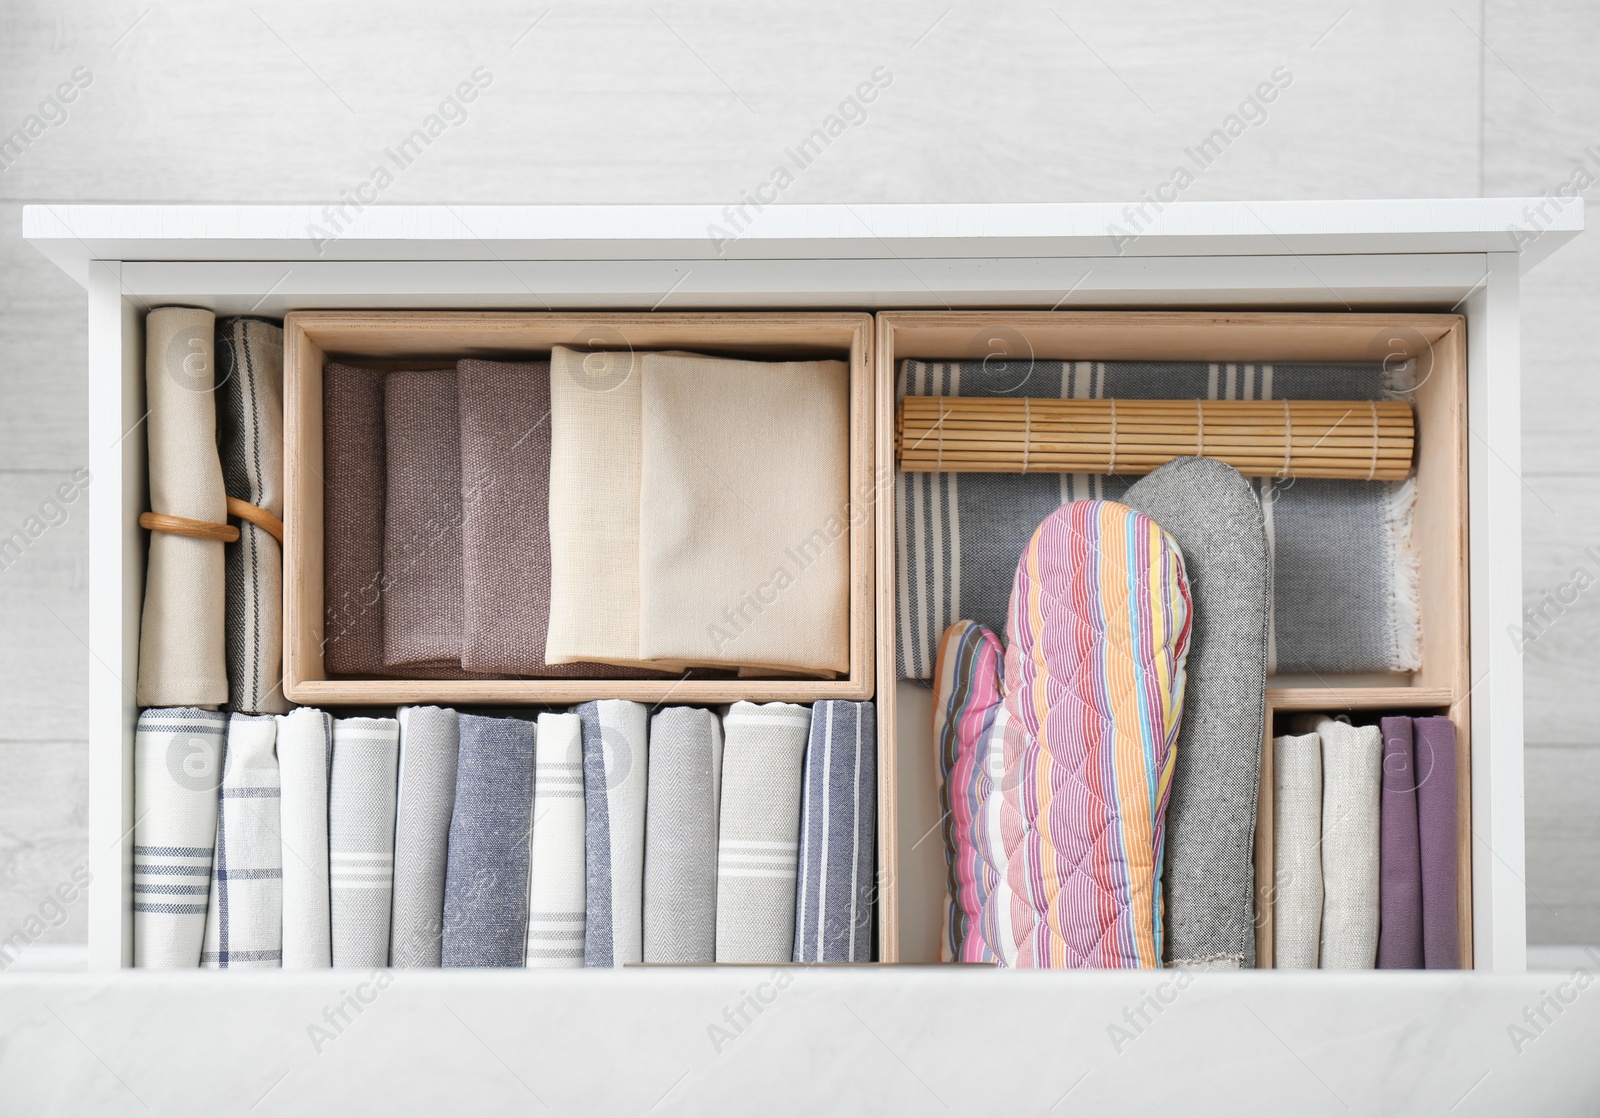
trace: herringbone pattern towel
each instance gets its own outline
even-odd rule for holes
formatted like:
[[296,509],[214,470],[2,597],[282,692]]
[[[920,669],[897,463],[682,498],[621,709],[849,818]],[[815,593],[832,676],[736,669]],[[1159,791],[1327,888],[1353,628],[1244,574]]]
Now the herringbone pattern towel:
[[529,849],[532,826],[536,725],[519,719],[462,715],[454,810],[450,827],[444,906],[443,967],[519,967],[523,966],[529,908]]
[[651,719],[643,909],[643,961],[650,963],[710,963],[715,961],[716,931],[716,832],[722,746],[721,720],[711,711],[686,707],[665,707]]
[[329,904],[328,778],[332,755],[333,717],[314,708],[300,708],[277,718],[277,750],[282,783],[280,814],[283,872],[283,964],[285,968],[327,968],[332,964]]
[[388,962],[393,873],[399,730],[398,721],[384,718],[345,718],[334,721],[333,756],[329,787],[330,910],[333,967],[384,967]]
[[218,808],[218,823],[202,965],[225,969],[282,967],[282,915],[283,854],[280,817],[280,772],[276,749],[276,719],[271,715],[252,716],[235,713],[229,720]]
[[871,703],[826,700],[814,704],[805,762],[800,831],[800,845],[793,956],[795,962],[853,963],[870,961],[872,954],[872,922],[875,897],[876,740],[875,709]]
[[583,966],[585,937],[585,802],[582,722],[576,714],[544,713],[539,716],[537,726],[526,967],[533,968],[575,968]]
[[641,703],[619,700],[604,700],[582,704],[575,710],[582,723],[586,814],[586,916],[584,966],[589,967],[617,967],[642,961],[642,923],[645,822],[648,773],[647,734],[648,709]]
[[456,790],[459,740],[459,716],[454,710],[428,706],[399,709],[399,764],[390,958],[392,967],[438,967],[441,963],[441,940],[448,845]]

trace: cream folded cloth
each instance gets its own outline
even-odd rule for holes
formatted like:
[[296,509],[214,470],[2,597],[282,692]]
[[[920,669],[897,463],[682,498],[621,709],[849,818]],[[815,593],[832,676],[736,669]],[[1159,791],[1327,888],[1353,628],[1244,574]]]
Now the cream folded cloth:
[[[216,524],[227,524],[225,490],[216,439],[214,316],[210,311],[179,306],[153,309],[146,317],[146,426],[151,511]],[[136,703],[141,707],[215,706],[229,700],[225,655],[225,561],[223,543],[156,531],[150,533],[141,633]]]
[[1315,969],[1318,964],[1319,936],[1323,911],[1322,820],[1322,759],[1318,734],[1276,736],[1273,740],[1273,815],[1275,866],[1274,887],[1274,966],[1279,969]]
[[1322,756],[1322,868],[1324,893],[1320,942],[1320,966],[1325,969],[1373,969],[1376,964],[1380,914],[1380,813],[1383,745],[1380,726],[1356,726],[1327,718],[1317,724]]
[[706,664],[746,664],[814,671],[849,670],[849,367],[842,361],[772,363],[654,352],[642,358],[638,544],[639,650],[644,658]]

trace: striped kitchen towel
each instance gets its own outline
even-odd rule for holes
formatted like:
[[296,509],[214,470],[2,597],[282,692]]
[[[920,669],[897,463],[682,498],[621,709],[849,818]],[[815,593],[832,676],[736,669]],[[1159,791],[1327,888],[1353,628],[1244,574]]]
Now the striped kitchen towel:
[[813,705],[803,778],[793,960],[797,962],[850,963],[871,961],[872,955],[872,925],[878,886],[874,875],[877,802],[875,709],[871,703],[825,700]]
[[1323,895],[1319,963],[1322,969],[1371,969],[1376,965],[1380,911],[1380,872],[1379,868],[1382,738],[1379,726],[1355,726],[1325,717],[1316,727],[1322,750],[1322,852]]
[[219,793],[217,830],[202,965],[221,969],[282,967],[282,917],[283,854],[280,817],[281,782],[276,747],[276,718],[270,715],[254,716],[235,713],[230,717],[224,749],[223,778]]
[[[216,442],[214,314],[189,307],[165,307],[150,311],[145,322],[146,348],[145,371],[149,506],[152,512],[214,523],[226,522],[226,495]],[[136,702],[142,707],[211,706],[229,701],[225,643],[225,563],[223,543],[152,531],[149,541],[141,628]]]
[[647,709],[642,703],[620,700],[603,700],[581,704],[575,711],[582,724],[586,821],[586,909],[584,967],[617,967],[642,961],[644,840],[648,773],[647,736]]
[[[227,495],[255,505],[277,518],[283,515],[283,354],[281,326],[260,319],[239,317],[218,320],[216,327],[218,443]],[[241,538],[225,547],[226,601],[226,646],[231,710],[249,713],[284,713],[290,708],[282,693],[282,547],[277,538],[253,522],[235,518]]]
[[399,735],[399,724],[395,719],[355,717],[335,720],[329,789],[330,915],[333,967],[384,967],[388,962],[393,875]]
[[1050,513],[1034,534],[1017,567],[1008,628],[1005,765],[1001,819],[1006,848],[1019,967],[1158,968],[1163,958],[1161,875],[1165,817],[1184,693],[1184,668],[1193,611],[1179,547],[1149,517],[1110,501],[1078,501]]
[[1317,968],[1323,906],[1322,827],[1322,757],[1319,736],[1315,733],[1277,736],[1273,740],[1273,813],[1274,871],[1273,902],[1274,968],[1279,969],[1313,969]]
[[934,741],[940,760],[941,823],[945,841],[948,876],[941,959],[947,961],[1013,964],[1015,956],[1005,845],[1000,830],[1006,715],[1002,691],[1003,649],[994,634],[977,623],[961,621],[948,628],[941,642],[934,685]]
[[383,579],[386,467],[384,420],[384,372],[329,362],[323,370],[324,591],[325,624],[323,650],[327,672],[334,675],[372,675],[383,673],[385,584]]
[[282,787],[280,806],[283,876],[283,967],[288,968],[326,968],[332,965],[329,903],[328,780],[332,754],[333,717],[322,711],[303,707],[277,718],[277,749]]
[[217,808],[227,715],[219,712],[186,708],[144,710],[137,721],[134,751],[134,815],[132,904],[134,966],[156,968],[192,968],[199,964],[205,932],[208,895],[217,826]]
[[[1273,620],[1268,662],[1278,672],[1342,673],[1415,670],[1421,663],[1416,561],[1411,536],[1414,484],[1300,478],[1256,481],[1273,559]],[[897,475],[896,511],[898,670],[902,678],[930,678],[938,641],[945,628],[962,617],[1003,632],[1014,566],[1036,525],[1061,504],[1080,498],[1121,500],[1135,477],[1082,474],[905,473]],[[1252,364],[1010,360],[991,358],[948,362],[902,361],[896,395],[1018,396],[1071,398],[1372,400],[1408,398],[1416,373],[1407,364]]]
[[1454,723],[1446,716],[1431,716],[1414,719],[1416,755],[1419,850],[1421,868],[1424,966],[1428,969],[1456,969],[1462,965],[1458,917],[1461,819],[1457,808],[1458,748]]
[[537,723],[526,967],[531,968],[578,968],[584,963],[586,890],[584,756],[581,719],[575,714],[541,713]]
[[724,718],[724,752],[718,840],[716,960],[720,963],[768,963],[793,961],[802,768],[812,716],[808,708],[793,704],[736,702]]
[[529,910],[529,856],[534,788],[536,723],[519,719],[462,715],[453,813],[449,825],[448,864],[444,888],[442,965],[446,967],[522,967],[524,962]]
[[643,961],[649,963],[710,963],[715,961],[717,818],[722,746],[722,723],[713,711],[687,707],[664,707],[652,717],[649,730],[650,763],[646,812],[646,843],[643,888]]
[[396,712],[399,725],[399,765],[395,839],[394,886],[389,960],[394,967],[440,967],[447,855],[456,792],[459,739],[459,716],[455,710],[433,706],[405,707]]

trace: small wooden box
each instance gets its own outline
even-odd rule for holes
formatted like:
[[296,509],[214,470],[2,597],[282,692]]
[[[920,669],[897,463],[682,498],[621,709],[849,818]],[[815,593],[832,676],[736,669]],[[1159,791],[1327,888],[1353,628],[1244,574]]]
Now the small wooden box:
[[284,692],[291,701],[307,704],[503,703],[562,704],[603,697],[691,704],[872,698],[874,687],[874,531],[856,529],[850,537],[850,672],[839,679],[543,680],[331,680],[323,661],[324,612],[322,371],[327,358],[378,368],[435,366],[468,357],[507,361],[547,355],[554,345],[588,348],[675,349],[760,360],[843,359],[850,363],[850,494],[874,502],[874,516],[886,516],[873,473],[876,433],[882,426],[874,408],[893,406],[874,392],[872,317],[862,313],[563,313],[440,311],[307,311],[288,314],[285,321],[285,625]]

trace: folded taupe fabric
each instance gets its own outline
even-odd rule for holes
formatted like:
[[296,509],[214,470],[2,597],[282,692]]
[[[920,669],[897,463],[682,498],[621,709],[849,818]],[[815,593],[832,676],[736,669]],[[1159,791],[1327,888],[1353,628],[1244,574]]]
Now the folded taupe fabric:
[[328,780],[332,752],[332,717],[319,709],[300,708],[277,718],[277,750],[282,786],[280,809],[283,874],[283,967],[288,968],[326,968],[332,965],[329,905]]
[[1318,734],[1276,736],[1273,740],[1274,908],[1274,967],[1278,969],[1313,969],[1317,967],[1323,906],[1322,829],[1322,755]]
[[276,720],[272,715],[254,716],[234,713],[229,719],[219,800],[217,834],[201,965],[222,969],[276,969],[282,966],[283,909],[282,905],[283,851],[280,830],[280,772],[276,749]]
[[648,778],[647,724],[648,709],[641,703],[621,700],[602,700],[583,704],[575,709],[582,726],[584,761],[586,876],[586,909],[584,967],[617,967],[642,961],[642,919],[646,805]]
[[579,968],[584,964],[586,885],[584,759],[581,719],[576,714],[542,713],[537,721],[526,961],[527,968]]
[[384,664],[391,669],[418,662],[460,663],[463,637],[462,518],[460,431],[455,370],[391,372],[384,383],[387,481],[384,547]]
[[1379,869],[1382,738],[1379,726],[1355,726],[1328,718],[1318,724],[1317,732],[1321,742],[1323,778],[1322,835],[1323,909],[1320,944],[1320,966],[1325,969],[1372,969],[1376,964],[1379,923]]
[[454,811],[451,819],[444,910],[442,965],[446,967],[522,967],[524,962],[529,906],[529,859],[532,822],[536,736],[536,723],[519,719],[461,715],[460,748]]
[[795,902],[802,770],[812,715],[807,707],[784,703],[758,704],[735,702],[724,719],[724,747],[718,849],[716,958],[719,963],[764,963],[792,961],[795,935]]
[[1253,485],[1232,467],[1215,460],[1185,457],[1172,461],[1135,483],[1122,500],[1130,507],[1146,513],[1179,543],[1194,603],[1183,708],[1166,822],[1162,879],[1166,962],[1170,965],[1255,966],[1254,843],[1267,670],[1271,567],[1262,511]]
[[629,663],[639,661],[640,390],[640,355],[630,352],[584,353],[557,346],[552,349],[550,364],[551,431],[549,513],[550,541],[550,605],[545,660],[549,664],[592,661]]
[[841,361],[769,363],[680,354],[645,354],[642,363],[639,524],[639,651],[642,658],[697,663],[756,664],[779,668],[848,671],[850,554],[848,365]]
[[[218,363],[218,443],[227,495],[255,505],[281,520],[283,513],[283,359],[281,326],[258,319],[229,317],[216,323],[216,352]],[[290,709],[282,693],[282,546],[272,534],[252,522],[238,519],[239,541],[225,545],[227,670],[230,684],[229,708],[246,713],[283,713]]]
[[399,765],[395,836],[394,886],[390,939],[390,965],[396,967],[438,967],[441,963],[441,940],[448,845],[455,797],[459,740],[459,715],[455,710],[430,706],[400,708],[396,715],[399,726]]
[[384,967],[388,961],[393,874],[399,726],[395,719],[355,717],[335,720],[329,790],[330,914],[333,967]]
[[805,759],[800,825],[800,844],[793,955],[794,962],[854,963],[871,961],[873,909],[877,891],[874,871],[877,797],[875,708],[872,703],[825,700],[814,704]]
[[722,747],[722,723],[713,711],[686,707],[666,707],[652,717],[649,732],[649,766],[643,896],[643,960],[648,963],[714,963],[716,935],[716,835]]
[[[170,307],[153,310],[146,316],[146,424],[150,508],[152,512],[217,524],[226,523],[226,496],[216,441],[214,314],[194,308]],[[225,564],[223,544],[154,530],[150,535],[140,639],[137,703],[142,707],[211,706],[227,702],[229,695],[225,651]]]
[[207,902],[216,834],[218,790],[222,777],[222,757],[227,715],[193,708],[147,709],[139,715],[134,744],[134,812],[132,906],[134,966],[153,968],[193,968],[199,964],[206,924]]
[[384,590],[383,579],[386,476],[384,373],[374,370],[329,363],[323,373],[324,585],[324,661],[328,674],[359,676],[384,672]]

